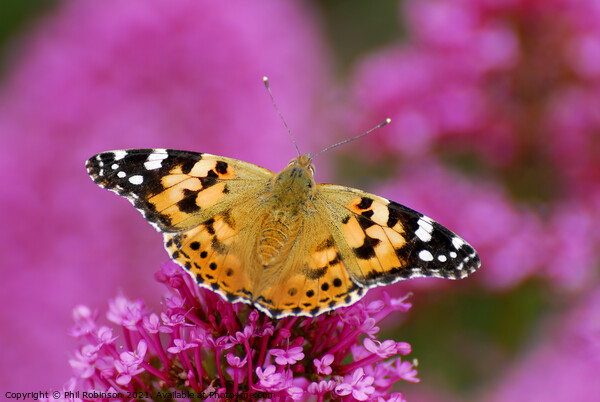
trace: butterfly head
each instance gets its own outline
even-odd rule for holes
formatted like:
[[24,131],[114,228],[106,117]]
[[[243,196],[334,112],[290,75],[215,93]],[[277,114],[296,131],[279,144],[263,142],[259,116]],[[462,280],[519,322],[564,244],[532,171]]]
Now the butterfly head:
[[311,177],[314,177],[315,172],[315,168],[312,162],[313,157],[308,152],[307,154],[301,155],[296,158],[292,160],[288,163],[288,167],[293,167],[303,169],[309,173]]
[[310,198],[316,192],[316,184],[314,180],[314,175],[315,169],[311,162],[311,158],[309,154],[305,154],[294,159],[289,163],[287,167],[274,177],[273,186],[272,188],[277,198],[281,200],[285,203],[286,199],[290,198],[290,202],[296,203],[304,199]]

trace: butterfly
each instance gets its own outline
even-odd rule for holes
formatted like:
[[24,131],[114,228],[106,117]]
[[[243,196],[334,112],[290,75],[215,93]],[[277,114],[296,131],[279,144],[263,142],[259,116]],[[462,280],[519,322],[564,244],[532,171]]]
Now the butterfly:
[[371,288],[417,277],[464,278],[476,271],[481,265],[477,252],[464,240],[446,228],[422,214],[390,200],[359,190],[338,185],[315,183],[312,159],[308,153],[295,158],[279,174],[243,161],[209,154],[167,149],[131,149],[105,152],[95,155],[86,162],[88,173],[96,184],[128,199],[150,224],[163,234],[165,247],[171,258],[187,270],[200,286],[214,291],[227,301],[249,303],[272,318],[291,316],[314,316],[356,302]]

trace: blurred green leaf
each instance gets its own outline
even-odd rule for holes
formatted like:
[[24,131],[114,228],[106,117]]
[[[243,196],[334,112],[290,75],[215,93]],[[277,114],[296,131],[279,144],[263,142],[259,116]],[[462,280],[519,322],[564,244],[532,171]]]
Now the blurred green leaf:
[[318,0],[314,2],[320,7],[324,27],[330,42],[330,48],[336,53],[333,58],[338,64],[338,68],[343,72],[350,68],[353,62],[365,53],[372,50],[395,42],[402,32],[398,8],[400,3],[396,0],[367,1],[363,0]]
[[410,300],[414,306],[409,319],[393,332],[393,339],[409,342],[413,348],[413,353],[407,357],[419,359],[419,378],[430,386],[440,384],[466,397],[485,381],[496,378],[508,362],[528,344],[550,306],[544,295],[548,293],[539,283],[531,281],[510,292],[502,293],[495,293],[485,289],[465,288],[461,286],[449,288],[440,293],[432,292],[421,292]]
[[13,37],[17,36],[38,18],[54,8],[58,4],[58,0],[30,0],[26,1],[14,0],[0,0],[0,53],[2,57],[0,70],[5,71],[5,64],[10,61],[5,59],[6,47],[10,44]]

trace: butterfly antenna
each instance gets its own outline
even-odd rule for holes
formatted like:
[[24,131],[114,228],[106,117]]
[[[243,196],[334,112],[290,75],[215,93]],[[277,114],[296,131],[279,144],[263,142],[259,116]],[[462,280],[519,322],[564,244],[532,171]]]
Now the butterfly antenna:
[[271,91],[270,88],[269,82],[267,77],[265,76],[263,79],[266,88],[270,96],[272,103],[276,110],[279,116],[287,130],[291,138],[299,156],[301,155],[301,154],[292,133],[283,117],[277,106]]
[[354,141],[374,131],[375,130],[380,128],[390,123],[392,119],[388,118],[387,119],[378,125],[363,133],[359,135],[349,139],[340,142],[330,146],[324,149],[313,156],[312,156],[311,160],[315,158],[319,155],[325,152],[337,147]]

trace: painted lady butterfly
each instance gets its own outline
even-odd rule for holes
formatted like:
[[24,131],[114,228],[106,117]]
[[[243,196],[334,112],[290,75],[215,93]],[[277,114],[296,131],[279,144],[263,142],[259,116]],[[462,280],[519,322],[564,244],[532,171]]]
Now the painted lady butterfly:
[[461,238],[426,216],[387,199],[355,189],[331,184],[316,184],[313,177],[314,169],[309,155],[299,156],[278,174],[258,166],[238,160],[208,154],[164,149],[135,149],[103,152],[87,160],[87,170],[95,183],[128,199],[164,237],[166,249],[172,258],[189,272],[199,285],[214,291],[228,301],[250,303],[274,319],[291,315],[312,316],[357,302],[371,288],[417,277],[464,278],[480,268],[480,259],[475,250]]

